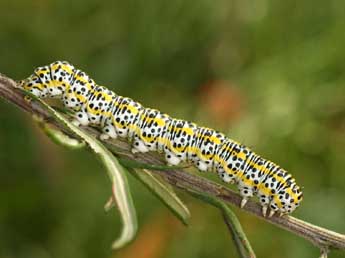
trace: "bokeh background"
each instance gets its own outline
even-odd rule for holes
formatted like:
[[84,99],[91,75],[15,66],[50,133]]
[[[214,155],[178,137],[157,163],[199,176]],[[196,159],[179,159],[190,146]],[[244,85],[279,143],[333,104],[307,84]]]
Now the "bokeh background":
[[[16,79],[21,79],[31,74],[34,68],[58,60],[66,60],[84,70],[100,84],[105,85],[118,93],[139,100],[144,105],[157,108],[174,116],[194,121],[222,131],[289,170],[303,188],[305,199],[294,216],[345,234],[345,75],[344,71],[345,49],[345,2],[341,0],[288,0],[284,1],[260,0],[139,1],[104,1],[0,0],[0,72]],[[120,229],[120,220],[115,211],[105,215],[103,205],[110,193],[110,184],[100,163],[88,151],[69,151],[53,144],[38,129],[29,116],[12,105],[0,100],[0,258],[100,257],[115,258],[236,257],[234,246],[217,210],[180,192],[180,196],[188,205],[192,213],[190,227],[185,227],[135,179],[129,178],[135,201],[140,225],[137,241],[120,251],[112,253],[110,246]],[[258,257],[317,257],[319,251],[306,241],[234,208],[240,219]],[[344,257],[344,253],[335,250],[330,257]]]

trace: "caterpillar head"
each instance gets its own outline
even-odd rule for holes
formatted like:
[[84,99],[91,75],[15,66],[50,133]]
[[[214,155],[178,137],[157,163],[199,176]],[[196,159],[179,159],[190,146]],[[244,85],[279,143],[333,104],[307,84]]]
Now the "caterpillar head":
[[45,97],[46,94],[44,92],[44,86],[41,81],[39,77],[35,74],[32,74],[31,76],[23,80],[19,81],[19,86],[25,90],[30,92],[36,96],[39,97]]
[[20,86],[24,89],[30,92],[38,97],[56,97],[60,96],[64,93],[67,86],[69,86],[75,71],[74,67],[67,62],[62,61],[58,61],[46,66],[37,68],[31,76],[24,80],[20,81]]
[[287,187],[279,191],[277,197],[280,201],[277,200],[280,205],[279,209],[281,213],[286,214],[293,212],[300,204],[303,198],[303,194],[299,186],[295,183],[293,179],[289,180],[287,180],[287,184],[286,182]]

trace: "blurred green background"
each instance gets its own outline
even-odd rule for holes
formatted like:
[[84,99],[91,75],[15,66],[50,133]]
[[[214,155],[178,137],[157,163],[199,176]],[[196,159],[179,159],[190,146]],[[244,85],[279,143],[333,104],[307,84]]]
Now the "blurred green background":
[[[344,71],[345,49],[345,2],[341,0],[288,0],[284,1],[260,0],[138,1],[98,1],[0,0],[0,72],[19,80],[31,74],[34,68],[58,60],[67,60],[87,73],[99,83],[107,86],[119,94],[131,97],[148,106],[157,108],[174,116],[190,120],[221,130],[233,138],[251,147],[258,153],[274,161],[292,173],[303,189],[305,198],[300,208],[293,214],[297,217],[345,234],[345,75]],[[180,192],[192,212],[191,224],[187,229],[158,201],[142,186],[131,177],[130,182],[139,218],[139,233],[135,242],[119,252],[111,252],[110,246],[120,229],[120,220],[115,211],[106,215],[102,208],[110,193],[110,184],[100,163],[87,151],[69,151],[53,144],[38,129],[29,116],[12,105],[0,100],[0,258],[99,257],[115,258],[236,257],[234,246],[217,210]],[[306,241],[234,208],[240,219],[258,257],[317,257],[319,251]],[[334,251],[330,257],[344,257],[344,252]]]

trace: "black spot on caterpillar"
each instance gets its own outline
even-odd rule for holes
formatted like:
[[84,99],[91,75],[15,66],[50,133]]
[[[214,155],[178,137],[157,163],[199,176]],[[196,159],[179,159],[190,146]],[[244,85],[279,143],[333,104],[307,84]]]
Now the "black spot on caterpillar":
[[31,76],[21,82],[21,87],[39,97],[60,97],[64,105],[75,113],[74,117],[77,124],[87,125],[92,124],[102,129],[101,139],[121,137],[131,139],[133,153],[138,152],[157,151],[164,152],[167,164],[178,165],[181,161],[192,162],[200,171],[216,171],[224,182],[236,183],[243,199],[241,204],[242,208],[248,199],[254,195],[258,197],[263,209],[264,217],[270,208],[270,216],[277,212],[281,214],[288,214],[295,210],[302,200],[302,192],[290,174],[276,164],[261,157],[245,146],[230,139],[223,134],[212,129],[201,127],[193,123],[173,118],[157,110],[144,107],[139,103],[129,98],[120,96],[106,88],[98,85],[85,73],[77,69],[67,62],[56,61],[48,66],[37,68]]

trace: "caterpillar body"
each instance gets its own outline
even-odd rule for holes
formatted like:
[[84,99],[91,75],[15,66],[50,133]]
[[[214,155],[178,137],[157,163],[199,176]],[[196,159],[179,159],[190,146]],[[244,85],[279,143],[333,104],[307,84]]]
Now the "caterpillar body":
[[46,66],[37,68],[31,76],[20,82],[22,88],[41,98],[54,97],[61,98],[65,107],[73,111],[75,119],[74,123],[78,125],[95,125],[102,129],[101,140],[118,137],[127,138],[132,142],[132,152],[158,151],[164,153],[167,164],[178,165],[181,161],[190,162],[201,171],[216,171],[223,181],[229,183],[236,183],[242,197],[241,208],[245,205],[248,199],[253,196],[257,196],[262,206],[263,215],[266,216],[268,210],[271,217],[276,211],[281,215],[290,213],[298,207],[303,197],[300,187],[295,183],[295,179],[286,171],[274,163],[261,157],[245,146],[212,129],[199,126],[191,122],[173,118],[157,110],[144,107],[130,98],[119,96],[105,87],[97,85],[88,75],[65,61],[58,61]]

